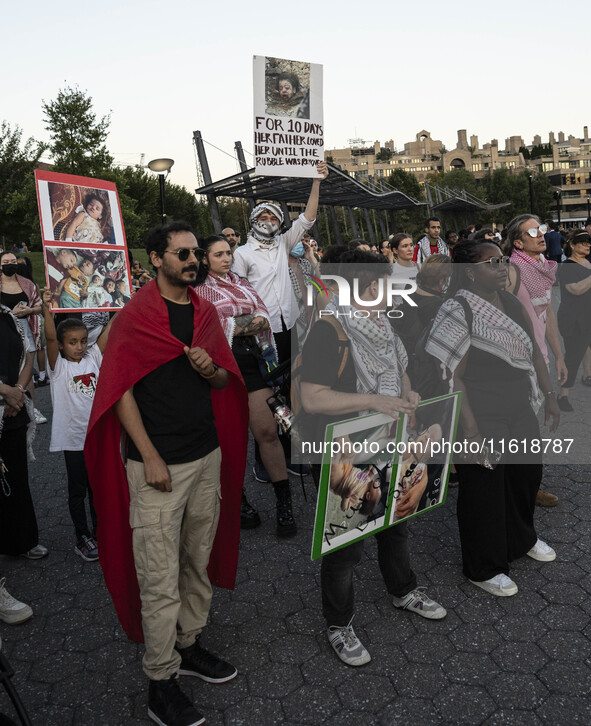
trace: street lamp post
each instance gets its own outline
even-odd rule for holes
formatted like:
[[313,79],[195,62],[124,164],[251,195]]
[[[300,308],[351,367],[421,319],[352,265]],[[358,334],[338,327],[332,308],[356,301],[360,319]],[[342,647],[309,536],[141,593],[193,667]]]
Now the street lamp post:
[[530,213],[533,214],[534,212],[534,197],[533,174],[529,174],[529,184],[530,206]]
[[558,226],[560,226],[561,222],[561,191],[559,190],[555,190],[553,195],[555,200],[556,200],[557,214],[557,218]]
[[169,158],[159,158],[153,160],[148,163],[148,168],[159,175],[159,180],[161,212],[162,224],[166,224],[165,188],[165,180],[169,173],[174,163],[174,160]]
[[591,217],[591,197],[589,196],[587,196],[587,216],[588,218]]

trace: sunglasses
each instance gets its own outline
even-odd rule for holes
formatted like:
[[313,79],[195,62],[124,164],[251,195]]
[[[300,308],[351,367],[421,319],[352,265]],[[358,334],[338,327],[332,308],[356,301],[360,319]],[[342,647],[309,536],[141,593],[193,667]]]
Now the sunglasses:
[[508,264],[510,261],[510,257],[506,256],[498,257],[493,256],[493,257],[473,264],[477,265],[482,264],[490,264],[494,265],[503,264]]
[[526,233],[533,238],[537,238],[539,233],[545,234],[548,230],[547,225],[542,224],[538,227],[533,227],[526,230]]
[[193,254],[197,261],[202,261],[205,256],[205,251],[198,247],[194,247],[192,248],[180,248],[176,250],[164,250],[167,252],[174,254],[178,256],[179,261],[183,262],[187,261],[190,255]]

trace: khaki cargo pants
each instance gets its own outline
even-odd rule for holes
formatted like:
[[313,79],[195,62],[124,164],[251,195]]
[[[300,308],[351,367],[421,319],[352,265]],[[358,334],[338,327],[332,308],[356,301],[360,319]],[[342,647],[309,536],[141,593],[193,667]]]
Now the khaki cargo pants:
[[221,452],[219,447],[205,457],[189,463],[169,466],[172,486],[172,492],[161,492],[146,484],[143,463],[127,460],[127,473],[130,495],[130,524],[133,530],[133,551],[142,604],[142,622],[146,649],[142,668],[151,680],[167,679],[178,672],[181,659],[174,647],[176,642],[182,648],[191,645],[206,623],[211,603],[212,589],[206,570],[218,523],[221,494],[220,481]]

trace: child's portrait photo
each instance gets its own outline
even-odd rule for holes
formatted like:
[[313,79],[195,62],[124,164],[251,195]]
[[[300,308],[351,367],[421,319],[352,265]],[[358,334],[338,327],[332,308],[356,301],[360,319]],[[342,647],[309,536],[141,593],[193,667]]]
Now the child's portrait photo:
[[310,63],[267,57],[265,61],[265,112],[270,115],[281,116],[286,116],[304,119],[310,119]]
[[[83,245],[124,245],[125,241],[116,189],[112,183],[91,179],[38,171],[36,177],[43,238],[45,242],[55,241]],[[82,184],[73,181],[87,182]]]

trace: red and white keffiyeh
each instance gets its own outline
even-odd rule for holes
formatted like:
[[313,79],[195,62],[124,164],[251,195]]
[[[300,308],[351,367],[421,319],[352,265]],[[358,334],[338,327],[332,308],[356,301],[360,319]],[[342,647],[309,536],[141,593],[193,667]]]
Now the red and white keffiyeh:
[[514,249],[510,258],[511,262],[518,265],[522,284],[527,290],[533,307],[538,317],[547,309],[551,302],[552,287],[556,279],[558,262],[546,260],[542,254],[537,260],[516,249]]
[[248,314],[264,317],[269,323],[269,328],[256,334],[260,343],[267,343],[275,348],[275,342],[270,327],[270,320],[268,310],[260,297],[248,281],[229,271],[227,277],[223,278],[209,272],[204,283],[195,287],[197,295],[211,303],[215,306],[226,338],[231,347],[233,341],[235,329],[235,318]]

